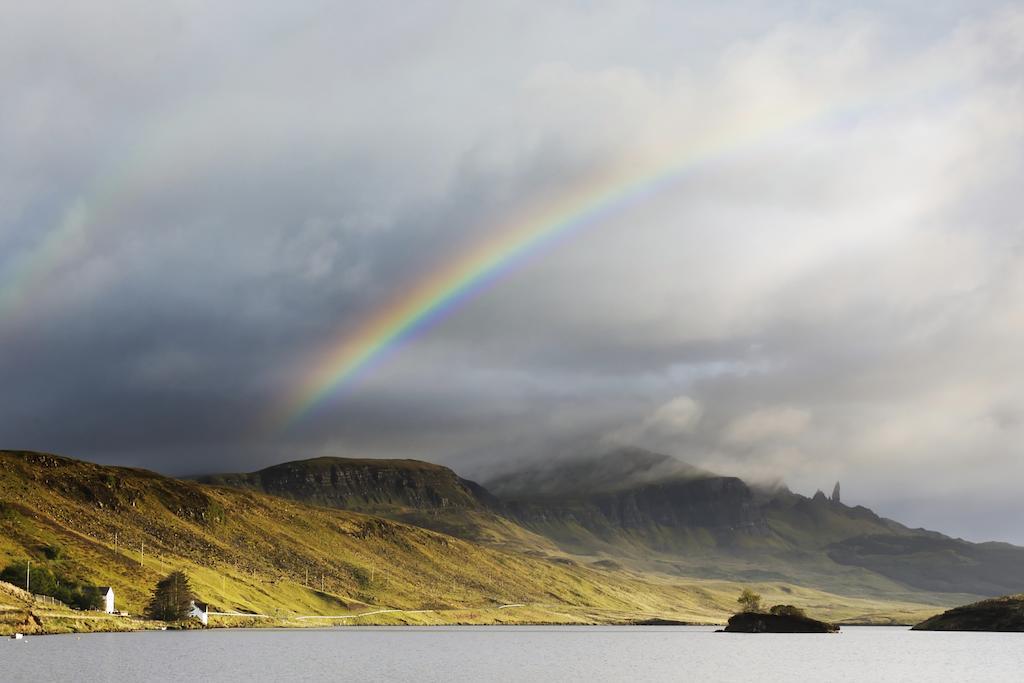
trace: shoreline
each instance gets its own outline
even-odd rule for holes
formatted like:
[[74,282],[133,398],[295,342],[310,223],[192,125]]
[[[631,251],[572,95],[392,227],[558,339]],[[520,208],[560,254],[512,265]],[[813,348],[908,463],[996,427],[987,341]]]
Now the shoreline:
[[20,610],[14,614],[7,610],[12,619],[0,624],[0,637],[9,637],[18,632],[26,636],[96,633],[158,631],[252,629],[287,629],[291,630],[360,627],[402,627],[413,628],[483,626],[507,627],[568,626],[689,626],[720,627],[722,622],[682,620],[641,615],[619,618],[589,614],[572,614],[570,610],[549,610],[545,608],[532,608],[530,616],[514,617],[507,610],[489,609],[443,611],[435,610],[382,611],[367,615],[302,615],[283,617],[210,616],[208,625],[203,625],[196,619],[179,622],[165,622],[99,613],[90,613]]
[[[306,617],[241,619],[234,623],[214,618],[205,626],[194,620],[183,622],[164,622],[114,616],[104,618],[98,615],[45,615],[33,614],[38,620],[32,629],[11,628],[9,624],[0,625],[0,637],[7,638],[18,632],[26,636],[43,636],[100,633],[128,633],[152,631],[273,630],[315,630],[357,628],[399,628],[420,629],[462,627],[528,628],[533,627],[638,627],[653,628],[692,627],[721,628],[724,622],[702,622],[667,619],[552,619],[521,619],[495,620],[455,618],[447,619],[435,611],[431,611],[427,618],[411,619],[395,613],[386,619],[372,619],[360,620],[358,614],[348,618],[310,616]],[[912,624],[849,622],[840,626],[910,628]],[[425,611],[415,611],[420,616]]]

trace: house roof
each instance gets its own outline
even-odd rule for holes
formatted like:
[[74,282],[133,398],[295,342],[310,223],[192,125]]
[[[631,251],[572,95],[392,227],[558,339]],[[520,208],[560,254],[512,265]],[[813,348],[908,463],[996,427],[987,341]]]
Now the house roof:
[[100,586],[96,588],[98,589],[98,590],[101,594],[105,594],[108,592],[112,592],[113,588],[109,586]]

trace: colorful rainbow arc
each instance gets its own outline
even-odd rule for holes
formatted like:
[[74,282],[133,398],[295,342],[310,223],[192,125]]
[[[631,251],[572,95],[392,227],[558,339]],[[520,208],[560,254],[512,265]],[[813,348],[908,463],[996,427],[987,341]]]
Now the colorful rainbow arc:
[[784,131],[819,116],[823,107],[787,112],[773,121],[754,128],[708,138],[670,161],[646,165],[648,172],[639,175],[627,172],[593,179],[570,192],[525,213],[496,230],[490,230],[491,236],[418,282],[404,294],[366,320],[352,333],[339,335],[303,374],[303,378],[271,419],[272,431],[285,429],[311,411],[327,397],[352,382],[389,351],[487,287],[503,274],[537,251],[616,211],[658,191],[704,163],[763,139],[770,133]]

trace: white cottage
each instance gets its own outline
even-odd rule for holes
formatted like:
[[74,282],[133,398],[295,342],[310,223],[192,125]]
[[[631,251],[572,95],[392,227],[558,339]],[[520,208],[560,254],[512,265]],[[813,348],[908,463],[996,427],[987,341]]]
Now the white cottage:
[[98,587],[99,593],[103,601],[103,611],[109,614],[113,614],[115,611],[115,601],[114,592],[112,587]]
[[204,626],[208,625],[208,605],[204,603],[199,603],[195,601],[192,601],[189,613],[189,617],[197,618]]

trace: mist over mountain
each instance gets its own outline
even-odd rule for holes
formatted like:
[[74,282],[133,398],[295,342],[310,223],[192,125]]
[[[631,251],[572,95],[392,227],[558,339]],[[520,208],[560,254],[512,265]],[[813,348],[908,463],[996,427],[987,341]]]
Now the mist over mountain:
[[637,448],[620,448],[598,456],[583,456],[536,462],[517,471],[483,480],[488,489],[499,496],[514,497],[562,496],[571,497],[578,494],[608,492],[671,480],[683,481],[709,477],[714,475],[678,459]]

